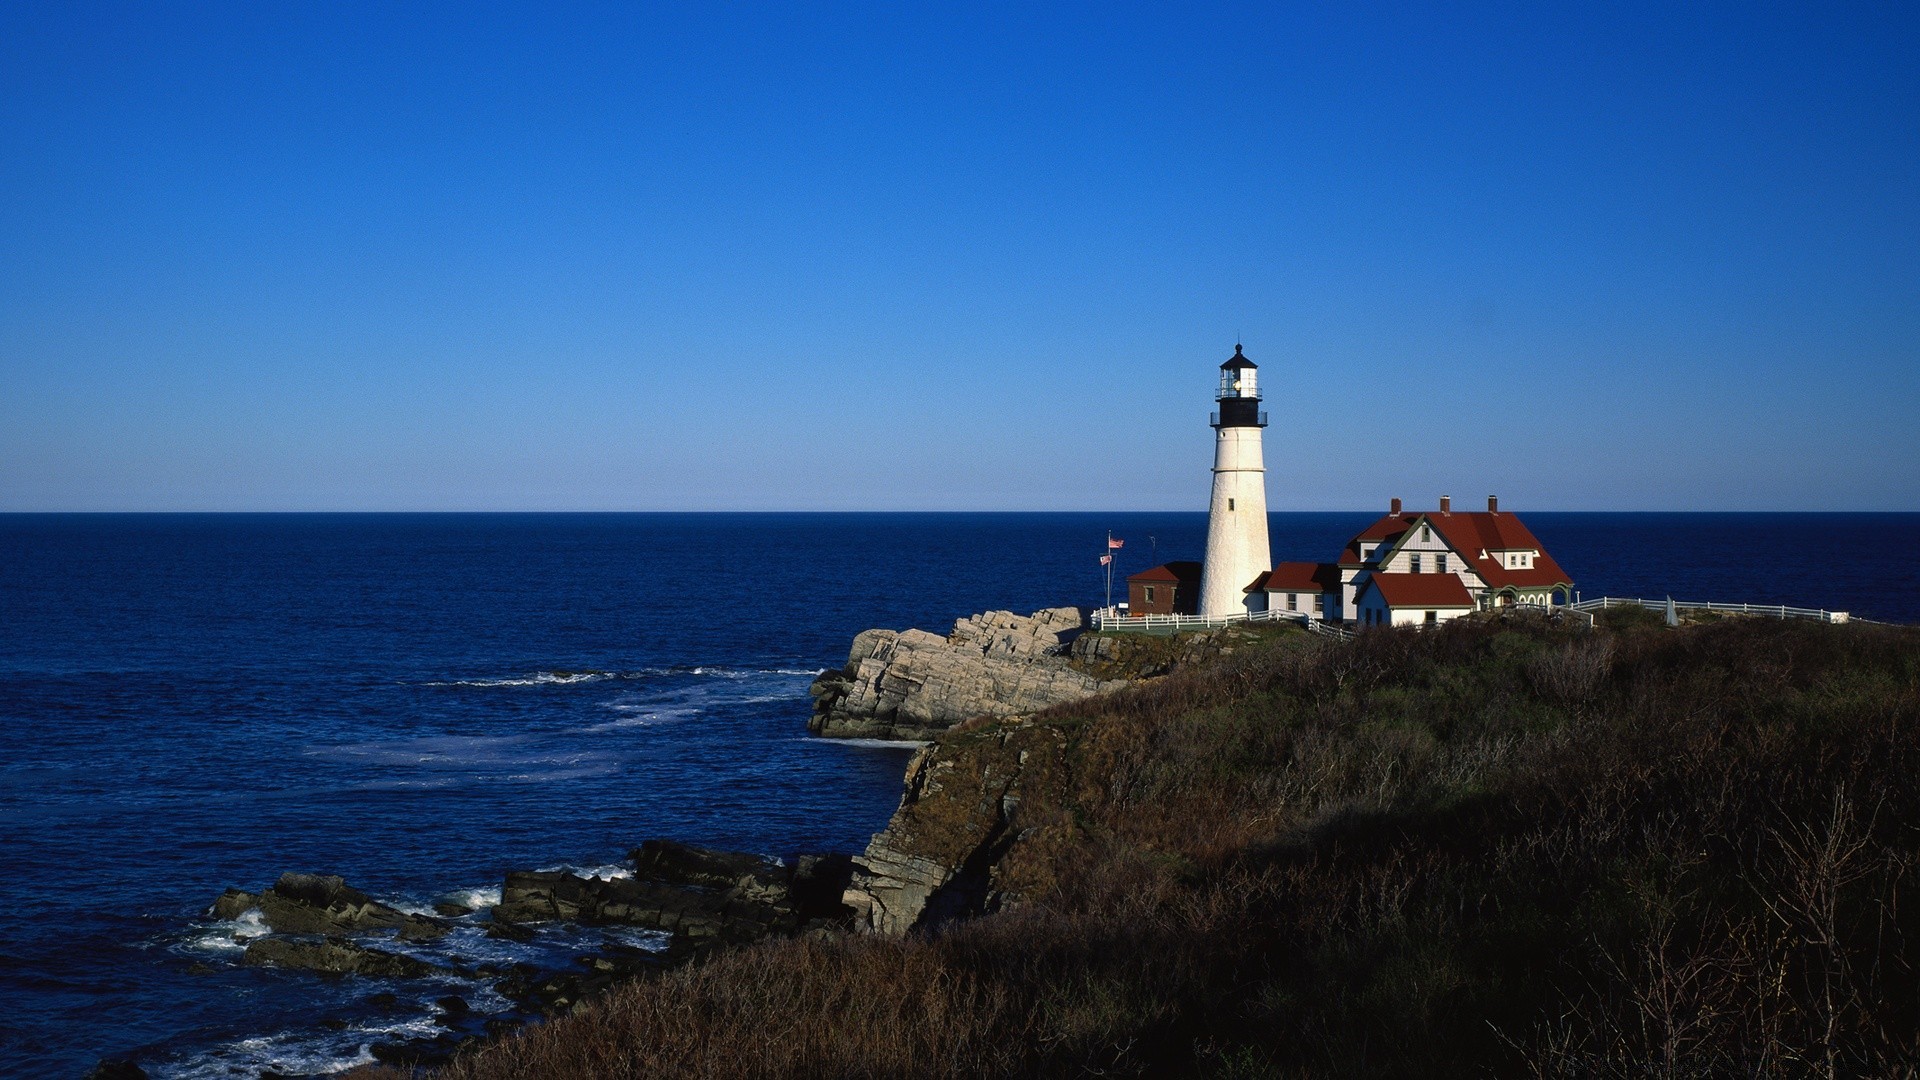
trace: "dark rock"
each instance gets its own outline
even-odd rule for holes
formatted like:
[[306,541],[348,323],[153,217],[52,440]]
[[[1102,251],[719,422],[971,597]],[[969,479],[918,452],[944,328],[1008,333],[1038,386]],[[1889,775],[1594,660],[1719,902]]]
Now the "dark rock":
[[456,995],[449,995],[438,999],[435,1003],[441,1011],[443,1016],[448,1019],[456,1020],[469,1014],[471,1010],[470,1006],[466,1000]]
[[394,993],[382,991],[371,995],[366,999],[366,1003],[377,1008],[391,1009],[399,1006],[399,999]]
[[446,1037],[430,1040],[416,1040],[400,1043],[377,1043],[369,1046],[369,1054],[382,1063],[412,1069],[433,1069],[450,1063],[459,1041]]
[[[267,891],[254,898],[267,925],[276,932],[298,934],[334,934],[392,929],[409,941],[428,941],[444,935],[450,928],[440,919],[406,913],[375,901],[362,892],[349,886],[339,876],[286,873]],[[235,903],[231,889],[216,905]]]
[[773,867],[774,874],[745,876],[725,889],[669,885],[637,878],[606,880],[584,878],[562,872],[514,872],[506,876],[501,903],[492,912],[498,923],[561,921],[592,925],[633,925],[672,932],[679,936],[742,941],[798,929],[799,921],[779,867]]
[[224,920],[235,920],[258,904],[258,896],[236,889],[230,888],[214,901],[210,913],[214,918]]
[[757,855],[699,847],[662,839],[646,840],[628,855],[637,877],[664,884],[728,889],[748,877],[779,878],[784,872],[776,861]]
[[359,974],[373,976],[416,978],[441,973],[441,968],[412,958],[365,947],[340,938],[309,941],[264,937],[250,943],[243,957],[244,963],[310,970],[327,974]]
[[486,933],[487,937],[519,943],[526,943],[532,941],[535,936],[535,931],[527,927],[510,923],[494,922],[488,926]]
[[472,914],[475,908],[463,903],[445,900],[438,900],[432,905],[436,914],[449,918],[457,918]]
[[103,1060],[85,1076],[85,1080],[147,1080],[148,1074],[145,1070],[130,1060],[121,1058]]
[[852,910],[843,903],[844,892],[853,875],[852,856],[845,854],[801,855],[796,858],[791,879],[790,890],[799,918],[808,921],[820,920],[835,921],[849,918]]

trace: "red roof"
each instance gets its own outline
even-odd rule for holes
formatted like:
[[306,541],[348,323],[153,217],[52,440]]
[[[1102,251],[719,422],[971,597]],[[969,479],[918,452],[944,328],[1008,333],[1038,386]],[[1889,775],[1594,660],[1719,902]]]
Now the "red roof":
[[1154,582],[1168,581],[1186,584],[1197,584],[1201,574],[1201,564],[1193,561],[1177,561],[1156,566],[1144,571],[1128,576],[1127,581]]
[[1376,573],[1370,575],[1360,590],[1361,596],[1370,588],[1377,590],[1390,608],[1470,608],[1475,605],[1465,586],[1457,575],[1450,573],[1415,574],[1411,573]]
[[1361,566],[1364,562],[1360,553],[1361,542],[1376,541],[1390,543],[1406,532],[1422,515],[1418,513],[1406,513],[1397,515],[1384,515],[1350,540],[1343,551],[1339,566]]
[[1282,562],[1270,571],[1257,577],[1244,591],[1329,592],[1340,588],[1339,565],[1330,563]]
[[[1345,566],[1363,566],[1359,551],[1360,543],[1376,541],[1390,545],[1422,519],[1435,528],[1450,546],[1462,555],[1490,589],[1511,586],[1523,588],[1573,584],[1570,578],[1547,553],[1527,527],[1513,513],[1474,511],[1443,514],[1414,512],[1383,516],[1349,541],[1339,564]],[[1530,569],[1509,569],[1490,553],[1506,550],[1537,550]]]

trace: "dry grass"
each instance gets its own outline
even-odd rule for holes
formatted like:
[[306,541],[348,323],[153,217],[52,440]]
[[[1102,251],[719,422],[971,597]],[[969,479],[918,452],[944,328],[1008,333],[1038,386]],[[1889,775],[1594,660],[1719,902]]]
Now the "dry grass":
[[1920,638],[1904,629],[1733,620],[1668,631],[1638,619],[1585,636],[1528,626],[1455,625],[1435,633],[1376,632],[1343,646],[1292,636],[1193,671],[1039,718],[1070,733],[1071,782],[1048,799],[1030,791],[1014,825],[1030,831],[1006,858],[1034,884],[1019,909],[907,940],[774,941],[621,989],[586,1012],[506,1040],[450,1069],[450,1077],[1180,1075],[1255,1076],[1854,1076],[1910,1073],[1920,1047],[1915,911],[1901,902],[1920,850]]

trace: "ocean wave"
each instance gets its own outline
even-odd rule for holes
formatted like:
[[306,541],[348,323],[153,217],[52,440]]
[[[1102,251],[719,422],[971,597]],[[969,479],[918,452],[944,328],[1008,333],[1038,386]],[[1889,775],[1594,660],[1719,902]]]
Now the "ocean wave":
[[544,671],[525,676],[487,679],[435,681],[424,684],[430,686],[503,687],[550,685],[568,685],[622,677],[619,673],[599,671]]
[[248,909],[232,920],[222,920],[197,926],[179,944],[179,948],[189,952],[223,954],[243,952],[252,940],[271,932],[258,907]]
[[430,1014],[406,1020],[354,1024],[336,1032],[300,1030],[239,1039],[219,1045],[183,1061],[147,1066],[148,1075],[166,1080],[224,1080],[236,1076],[253,1076],[268,1072],[291,1075],[331,1075],[376,1062],[370,1050],[374,1042],[432,1038],[443,1032]]
[[813,677],[826,668],[737,668],[726,665],[682,665],[663,667],[650,667],[624,671],[604,670],[545,670],[521,675],[485,678],[427,681],[425,686],[485,688],[568,685],[613,680],[655,679],[688,676],[737,680],[761,677]]

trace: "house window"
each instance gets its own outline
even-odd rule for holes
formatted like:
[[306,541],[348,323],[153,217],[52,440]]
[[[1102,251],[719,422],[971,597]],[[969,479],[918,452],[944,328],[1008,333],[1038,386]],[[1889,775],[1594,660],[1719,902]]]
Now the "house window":
[[1427,610],[1424,615],[1424,622],[1428,625],[1437,625],[1437,611]]
[[1317,613],[1323,611],[1323,596],[1316,594],[1312,598],[1312,610]]
[[1423,572],[1423,560],[1421,554],[1411,554],[1409,559],[1410,569],[1412,573],[1418,574]]
[[1146,586],[1144,590],[1144,602],[1151,604],[1155,598],[1155,588],[1152,586]]
[[1436,556],[1436,571],[1439,573],[1446,573],[1449,571],[1448,562],[1448,554],[1439,552]]
[[1287,593],[1287,606],[1288,610],[1297,610],[1298,593]]

